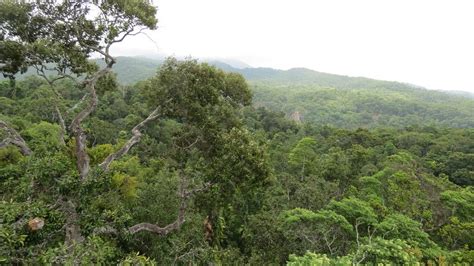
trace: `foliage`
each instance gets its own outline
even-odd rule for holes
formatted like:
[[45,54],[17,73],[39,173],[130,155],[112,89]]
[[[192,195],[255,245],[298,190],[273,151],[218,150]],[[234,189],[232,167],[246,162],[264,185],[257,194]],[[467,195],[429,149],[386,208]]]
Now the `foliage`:
[[[471,100],[422,90],[403,84],[337,76],[300,69],[281,71],[266,69],[244,69],[231,74],[209,64],[170,58],[161,63],[153,78],[137,75],[137,84],[124,86],[120,74],[98,76],[95,90],[98,103],[88,102],[93,91],[67,78],[48,83],[57,74],[85,75],[85,81],[116,59],[89,60],[95,49],[101,51],[135,26],[156,28],[155,8],[146,1],[128,1],[56,2],[0,1],[0,71],[9,78],[31,66],[53,68],[41,78],[29,77],[16,82],[0,81],[0,119],[10,126],[0,130],[0,264],[116,264],[123,265],[226,264],[275,265],[342,265],[357,264],[432,265],[473,264],[474,207],[473,180],[474,137]],[[85,151],[90,161],[90,171],[84,178],[79,171],[76,148],[86,134]],[[74,135],[67,131],[75,118],[90,104],[97,105],[83,121],[83,135]],[[13,131],[18,134],[33,152],[27,155],[15,146]],[[113,160],[107,169],[99,165],[135,140],[128,150]],[[154,73],[157,65],[142,60],[133,71],[152,68]],[[297,110],[302,116],[302,121],[293,121],[287,117]],[[44,221],[41,229],[31,229],[30,221]],[[93,17],[93,8],[103,8],[103,17]],[[146,230],[134,231],[130,228],[147,224]],[[79,234],[75,241],[68,241],[73,233]]]
[[[449,127],[470,128],[474,127],[474,119],[472,112],[474,105],[473,100],[468,98],[406,86],[392,86],[384,84],[371,88],[369,84],[357,85],[353,88],[346,86],[338,86],[334,84],[322,85],[311,83],[304,83],[276,84],[271,80],[251,83],[254,93],[254,103],[259,106],[264,106],[272,110],[283,112],[288,116],[298,111],[301,115],[303,121],[317,125],[326,125],[351,129],[364,128],[391,127],[403,128],[407,126],[420,124],[425,125],[436,125]],[[340,81],[344,82],[345,78],[341,77]]]
[[45,264],[64,264],[68,265],[75,264],[103,264],[112,261],[115,256],[115,249],[109,242],[98,237],[91,237],[84,242],[85,243],[78,244],[73,248],[62,245],[56,248],[48,250],[48,251],[41,255],[40,261]]
[[307,252],[304,256],[300,256],[290,255],[287,265],[292,266],[297,266],[324,265],[336,266],[349,265],[352,263],[351,259],[348,257],[329,258],[326,254],[320,254],[309,252]]
[[[311,172],[311,168],[309,171],[307,168],[312,162],[315,158],[316,154],[314,150],[314,146],[316,145],[316,141],[313,139],[308,137],[304,137],[306,138],[301,139],[291,151],[288,157],[289,159],[289,164],[292,166],[297,167],[301,169],[301,175],[303,178],[306,174]],[[305,168],[306,165],[306,170]]]
[[283,217],[285,223],[288,227],[287,237],[290,242],[295,243],[301,242],[308,243],[303,246],[309,247],[313,250],[320,252],[329,253],[330,255],[343,254],[347,251],[347,245],[343,244],[352,236],[353,231],[352,227],[345,217],[338,214],[332,211],[323,210],[315,213],[311,211],[303,209],[296,209],[284,212]]

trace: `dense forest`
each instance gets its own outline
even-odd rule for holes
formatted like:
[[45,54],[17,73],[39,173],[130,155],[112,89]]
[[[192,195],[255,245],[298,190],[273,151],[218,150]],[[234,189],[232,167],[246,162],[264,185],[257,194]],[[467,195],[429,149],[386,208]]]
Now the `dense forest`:
[[[145,0],[126,1],[58,2],[0,1],[0,70],[6,79],[0,82],[0,263],[10,265],[62,264],[177,265],[193,264],[246,265],[473,265],[474,259],[474,100],[467,97],[426,90],[407,84],[333,75],[306,70],[236,69],[227,65],[169,58],[158,63],[143,59],[121,67],[109,48],[145,29],[156,29],[156,9]],[[129,75],[138,70],[142,75]],[[93,59],[98,53],[103,59]]]
[[[236,68],[222,61],[210,61],[207,63],[229,72],[238,73],[244,76],[252,90],[254,106],[267,108],[273,111],[285,113],[288,118],[295,119],[294,114],[298,114],[297,120],[314,124],[354,129],[360,128],[391,127],[400,128],[417,124],[461,128],[474,128],[474,94],[454,92],[446,92],[429,90],[403,83],[351,77],[318,72],[306,69],[291,69],[286,71],[267,68]],[[116,57],[117,62],[112,71],[116,74],[117,82],[123,85],[132,85],[138,82],[152,77],[163,63],[164,59],[157,59],[138,57]],[[17,76],[21,78],[36,75],[36,70],[31,66],[26,73]],[[105,65],[103,60],[94,59],[101,66]],[[55,73],[50,70],[49,74]]]

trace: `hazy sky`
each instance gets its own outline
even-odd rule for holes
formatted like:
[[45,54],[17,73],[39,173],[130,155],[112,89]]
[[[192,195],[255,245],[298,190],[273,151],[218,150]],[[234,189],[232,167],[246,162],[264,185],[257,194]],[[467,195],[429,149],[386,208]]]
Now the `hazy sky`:
[[273,0],[153,0],[158,7],[159,29],[147,34],[154,42],[143,36],[134,37],[117,47],[115,53],[121,55],[166,54],[199,58],[212,57],[239,59],[255,67],[261,66],[285,69],[296,67],[305,67],[324,72],[407,82],[433,89],[474,91],[474,1],[447,0],[443,1],[429,0],[328,0],[324,1],[308,0],[279,1]]

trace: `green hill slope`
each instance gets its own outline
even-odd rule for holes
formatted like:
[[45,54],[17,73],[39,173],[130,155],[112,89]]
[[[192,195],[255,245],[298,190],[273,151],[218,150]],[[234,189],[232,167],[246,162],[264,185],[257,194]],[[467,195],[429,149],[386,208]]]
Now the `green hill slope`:
[[[451,127],[474,127],[474,99],[473,94],[456,92],[452,93],[428,90],[409,84],[397,82],[383,81],[360,77],[352,77],[319,72],[304,68],[295,68],[288,70],[280,70],[269,68],[239,68],[222,61],[209,61],[215,66],[229,72],[236,72],[242,74],[249,82],[254,93],[254,103],[256,107],[266,107],[272,110],[284,112],[289,117],[297,112],[301,121],[306,122],[348,128],[371,128],[380,126],[403,127],[416,124],[430,124]],[[130,85],[153,76],[163,61],[162,59],[153,59],[138,57],[118,57],[113,70],[121,84]],[[24,75],[34,74],[33,70],[28,72]]]
[[[152,59],[140,57],[117,57],[117,62],[114,66],[113,70],[117,75],[118,80],[122,84],[132,84],[142,80],[144,80],[152,76],[156,73],[158,68],[162,64],[163,60]],[[97,61],[101,65],[105,64],[101,61]]]
[[224,64],[216,65],[224,70],[241,73],[250,82],[254,95],[254,105],[258,107],[266,107],[272,110],[284,112],[288,117],[296,118],[301,121],[321,125],[327,125],[346,128],[372,128],[381,126],[398,127],[404,127],[412,125],[435,125],[449,127],[474,128],[474,99],[472,94],[465,92],[461,93],[457,92],[452,93],[429,90],[409,84],[397,82],[383,81],[360,77],[351,77],[324,73],[302,68],[296,68],[285,71],[268,68],[256,68],[236,69]]
[[474,100],[460,96],[450,95],[442,92],[430,91],[422,89],[392,89],[388,88],[348,89],[323,88],[312,85],[290,85],[276,86],[263,83],[253,84],[254,98],[254,105],[259,106],[264,106],[270,109],[283,112],[288,116],[298,113],[302,121],[322,125],[328,125],[346,128],[371,128],[380,126],[401,127],[423,124],[451,127],[474,127]]

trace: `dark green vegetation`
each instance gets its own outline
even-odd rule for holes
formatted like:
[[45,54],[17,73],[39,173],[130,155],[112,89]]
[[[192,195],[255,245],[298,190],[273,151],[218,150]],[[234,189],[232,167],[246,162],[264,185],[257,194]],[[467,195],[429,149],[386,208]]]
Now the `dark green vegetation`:
[[[244,78],[195,61],[166,60],[151,78],[123,86],[110,72],[117,63],[106,48],[142,27],[155,28],[154,9],[140,1],[98,1],[103,17],[95,20],[86,15],[90,3],[22,4],[0,1],[0,44],[13,49],[0,51],[0,68],[7,76],[34,66],[40,74],[15,82],[0,82],[0,262],[7,264],[116,264],[129,265],[160,264],[241,264],[262,265],[273,264],[312,265],[385,264],[470,265],[474,264],[474,189],[474,138],[472,100],[413,88],[399,83],[388,83],[363,79],[348,79],[320,76],[311,81],[299,75],[252,82],[254,98]],[[35,27],[23,28],[17,19],[24,19],[33,26],[39,23],[48,30],[30,32]],[[92,52],[103,54],[104,62],[98,66],[89,61]],[[286,117],[297,110],[304,116],[300,124]],[[77,80],[71,73],[82,75]]]
[[[474,128],[474,106],[473,95],[468,93],[451,93],[428,90],[410,85],[396,82],[381,81],[364,78],[357,78],[323,73],[305,69],[293,69],[286,71],[264,68],[251,68],[241,69],[235,68],[225,63],[215,61],[210,63],[226,71],[242,74],[249,83],[254,94],[254,106],[262,106],[274,111],[283,112],[289,117],[295,113],[299,113],[301,121],[324,126],[324,125],[354,129],[360,128],[391,127],[401,128],[417,124],[461,128]],[[117,75],[117,80],[122,84],[130,85],[150,77],[154,74],[163,61],[143,58],[127,57],[118,57],[114,71]],[[34,74],[34,70],[30,70],[26,73]],[[102,61],[94,60],[102,65]]]
[[253,86],[255,92],[254,103],[259,106],[264,106],[270,109],[288,114],[299,113],[302,121],[320,125],[327,125],[352,129],[360,128],[391,127],[401,128],[412,125],[433,125],[460,128],[474,128],[474,100],[460,96],[451,95],[446,93],[414,88],[395,89],[382,87],[378,88],[345,89],[323,88],[311,85],[300,86],[296,85],[276,86],[266,83],[258,83]]
[[[412,125],[417,124],[462,128],[474,128],[474,95],[469,93],[432,91],[411,85],[397,82],[382,81],[365,78],[351,77],[318,72],[303,68],[291,69],[286,71],[267,68],[235,68],[228,64],[218,61],[212,61],[211,64],[228,72],[241,73],[249,83],[254,94],[254,106],[262,106],[274,111],[283,112],[289,117],[296,112],[302,121],[319,125],[325,125],[352,129],[382,127],[386,126],[401,128]],[[113,71],[117,74],[117,79],[121,84],[130,85],[150,77],[164,61],[137,57],[118,57]],[[31,67],[25,75],[31,75],[36,72]],[[98,60],[93,60],[102,66],[104,61]]]

